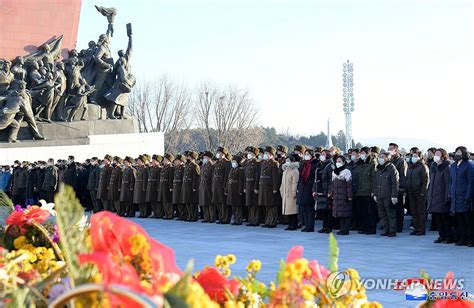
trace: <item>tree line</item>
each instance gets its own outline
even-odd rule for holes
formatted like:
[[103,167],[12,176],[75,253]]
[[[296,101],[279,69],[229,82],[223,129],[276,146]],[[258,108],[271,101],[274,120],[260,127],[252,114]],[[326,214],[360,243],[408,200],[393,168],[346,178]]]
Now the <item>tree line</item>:
[[[323,132],[313,136],[296,136],[289,133],[277,132],[276,128],[260,126],[258,120],[258,110],[248,90],[239,88],[233,85],[221,85],[210,82],[204,82],[193,89],[184,83],[177,82],[165,75],[156,80],[149,81],[143,80],[137,83],[130,95],[128,109],[129,114],[137,119],[140,132],[165,132],[165,151],[176,153],[191,149],[199,151],[214,149],[218,146],[225,146],[233,153],[241,151],[248,145],[287,145],[290,149],[297,144],[302,144],[313,147],[327,145],[327,135]],[[345,149],[345,135],[343,131],[339,131],[336,135],[331,136],[332,143],[342,149]]]

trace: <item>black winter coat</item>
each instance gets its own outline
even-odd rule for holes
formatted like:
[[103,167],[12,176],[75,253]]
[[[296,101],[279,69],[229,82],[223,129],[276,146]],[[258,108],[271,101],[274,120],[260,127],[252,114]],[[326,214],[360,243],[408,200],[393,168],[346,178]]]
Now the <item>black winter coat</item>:
[[427,199],[428,206],[427,211],[431,213],[450,213],[450,203],[448,203],[449,184],[450,172],[450,163],[447,161],[443,161],[440,165],[433,163],[430,169],[431,178],[428,190]]
[[304,168],[304,163],[300,165],[299,172],[300,175],[298,183],[297,200],[298,205],[310,206],[308,205],[314,206],[315,201],[312,195],[312,190],[315,179],[315,173],[318,166],[318,160],[311,160],[311,166],[310,173],[308,178],[305,182],[302,176]]

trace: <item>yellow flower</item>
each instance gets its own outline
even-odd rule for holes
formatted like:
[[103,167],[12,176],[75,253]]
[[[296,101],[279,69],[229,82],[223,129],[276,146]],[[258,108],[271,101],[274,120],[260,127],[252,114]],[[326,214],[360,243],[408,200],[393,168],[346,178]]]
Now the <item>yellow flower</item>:
[[236,258],[235,255],[231,254],[228,254],[227,257],[227,262],[230,264],[234,264],[236,262]]
[[220,265],[222,261],[222,257],[221,255],[217,255],[215,258],[215,266],[218,266],[216,267],[220,266]]
[[245,308],[245,306],[242,302],[238,301],[238,302],[236,301],[230,300],[226,302],[225,301],[224,308]]
[[24,246],[23,245],[27,244],[27,240],[25,236],[22,235],[20,236],[14,240],[14,245],[15,249],[20,249]]
[[231,274],[231,270],[229,268],[225,268],[223,271],[223,275],[227,277],[229,277]]
[[130,237],[129,242],[130,242],[132,246],[130,250],[132,255],[136,256],[137,255],[141,254],[146,254],[150,248],[150,244],[146,238],[143,234],[135,234]]

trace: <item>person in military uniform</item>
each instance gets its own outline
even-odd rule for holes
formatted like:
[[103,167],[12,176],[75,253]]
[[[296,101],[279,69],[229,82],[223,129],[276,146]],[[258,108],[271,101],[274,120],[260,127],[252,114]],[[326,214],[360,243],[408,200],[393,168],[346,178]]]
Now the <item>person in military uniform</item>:
[[54,161],[51,157],[48,161],[48,166],[45,172],[43,183],[41,189],[46,197],[45,202],[50,203],[54,201],[54,194],[57,188],[58,180],[58,168],[54,165]]
[[231,207],[232,211],[233,221],[232,225],[242,225],[243,202],[244,180],[244,172],[241,166],[242,157],[237,155],[232,158],[231,164],[232,168],[229,173],[226,192],[227,196],[227,205]]
[[226,224],[230,223],[229,212],[227,206],[227,199],[225,195],[225,191],[227,183],[228,177],[231,167],[231,162],[227,159],[228,151],[225,147],[218,147],[216,152],[216,157],[218,160],[214,167],[214,170],[212,186],[212,201],[216,207],[217,211],[217,215],[219,220],[218,224]]
[[203,213],[203,223],[214,223],[216,218],[215,215],[215,207],[212,201],[212,183],[214,171],[214,163],[212,162],[213,152],[205,151],[202,156],[203,156],[201,170],[199,192],[199,205],[201,206]]
[[258,187],[259,181],[260,163],[256,160],[259,153],[258,148],[252,146],[248,146],[245,150],[247,153],[247,159],[244,168],[244,176],[245,182],[244,186],[245,200],[245,205],[248,209],[248,222],[247,226],[255,227],[259,225],[259,212],[260,210],[258,204]]
[[118,213],[121,208],[120,203],[120,191],[121,185],[122,169],[121,165],[123,161],[119,156],[113,156],[112,166],[113,168],[111,174],[108,187],[108,200],[109,198],[111,208],[115,211],[121,216],[123,216],[123,213]]
[[146,202],[150,203],[153,214],[152,218],[163,218],[163,208],[162,204],[158,200],[158,194],[159,184],[161,169],[161,164],[163,157],[159,155],[152,155],[151,165],[148,169],[148,178],[146,196]]
[[108,211],[112,211],[112,205],[109,199],[108,193],[108,189],[111,175],[113,167],[111,166],[112,156],[107,154],[104,158],[103,162],[103,166],[100,172],[99,181],[98,186],[97,197],[101,202],[104,210]]
[[44,181],[45,173],[47,165],[45,161],[38,161],[38,167],[36,179],[35,190],[36,194],[38,194],[39,199],[43,199],[46,200],[46,196],[42,194],[42,192],[41,188]]
[[148,180],[148,169],[146,165],[148,159],[143,155],[139,155],[136,162],[136,167],[137,171],[135,183],[134,187],[133,204],[138,205],[139,211],[139,218],[147,218],[150,214],[149,204],[146,201],[146,192]]
[[174,155],[167,153],[165,153],[163,159],[163,165],[160,176],[160,180],[158,194],[158,202],[163,205],[164,215],[164,219],[173,219],[173,216],[172,191],[174,176],[174,167],[172,163],[174,160]]
[[275,196],[279,191],[280,179],[278,162],[274,158],[276,152],[275,148],[271,146],[267,146],[265,149],[261,166],[258,195],[258,202],[259,206],[263,207],[265,212],[265,222],[261,227],[275,228],[277,224],[277,219],[278,217],[276,200]]
[[[282,179],[283,173],[283,164],[285,164],[288,152],[288,147],[283,145],[278,145],[276,149],[277,159],[276,159],[279,164],[279,173],[280,183],[279,185],[281,186]],[[276,194],[276,200],[278,211],[278,221],[283,224],[288,224],[288,219],[286,216],[282,215],[282,199],[281,194]]]
[[12,192],[12,200],[16,206],[18,204],[25,208],[26,195],[27,177],[27,167],[28,163],[24,160],[17,168],[16,166],[13,173]]
[[98,163],[98,159],[97,157],[93,157],[90,162],[91,166],[88,178],[87,186],[87,190],[89,191],[94,213],[99,212],[102,208],[100,201],[97,197],[98,186],[99,182],[100,172],[101,170]]
[[179,153],[175,158],[173,162],[174,166],[174,173],[172,190],[172,194],[173,212],[176,211],[178,212],[178,220],[185,220],[186,216],[186,206],[181,203],[182,201],[181,192],[184,173],[184,161],[185,157]]
[[187,161],[186,165],[184,169],[183,182],[181,194],[182,196],[182,204],[186,204],[186,221],[194,222],[198,220],[198,192],[199,184],[200,168],[195,161],[198,157],[198,153],[194,151],[187,151]]
[[135,186],[136,172],[135,168],[132,167],[133,162],[133,158],[128,156],[123,160],[124,168],[122,173],[120,191],[120,207],[118,211],[119,216],[121,214],[127,217],[135,217],[135,209],[133,204],[134,186]]

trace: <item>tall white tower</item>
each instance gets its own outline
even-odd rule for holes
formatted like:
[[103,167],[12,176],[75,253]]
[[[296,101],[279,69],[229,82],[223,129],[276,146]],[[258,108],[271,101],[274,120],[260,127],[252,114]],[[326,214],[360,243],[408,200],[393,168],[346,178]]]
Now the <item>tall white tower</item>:
[[330,120],[328,117],[327,128],[327,136],[326,149],[328,149],[333,146],[332,139],[330,131]]
[[351,115],[354,110],[353,80],[353,64],[348,59],[347,62],[343,63],[343,109],[345,116],[345,127],[346,147],[346,151],[352,147],[352,142],[353,138],[352,133],[352,120]]

